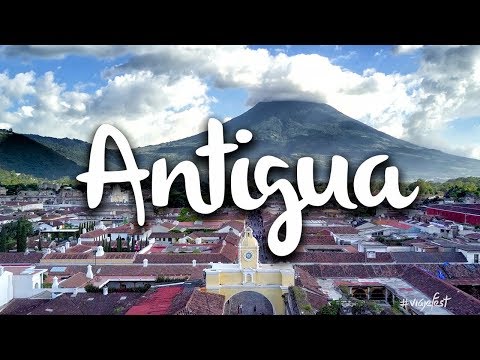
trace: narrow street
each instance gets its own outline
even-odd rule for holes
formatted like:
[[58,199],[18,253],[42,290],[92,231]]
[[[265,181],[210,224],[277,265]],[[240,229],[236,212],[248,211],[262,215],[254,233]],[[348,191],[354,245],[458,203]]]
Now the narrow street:
[[263,220],[260,211],[256,210],[248,213],[246,220],[246,225],[252,228],[254,237],[257,239],[259,246],[259,259],[261,263],[268,263],[269,261],[267,240],[265,234]]

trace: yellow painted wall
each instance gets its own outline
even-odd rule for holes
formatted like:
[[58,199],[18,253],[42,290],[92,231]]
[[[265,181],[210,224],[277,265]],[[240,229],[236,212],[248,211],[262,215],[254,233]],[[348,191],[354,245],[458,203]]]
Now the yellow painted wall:
[[219,280],[220,278],[218,273],[213,273],[215,274],[206,274],[206,285],[207,289],[211,287],[217,287],[219,284]]
[[295,284],[294,273],[290,274],[283,274],[282,279],[282,286],[292,286]]
[[243,280],[243,276],[242,273],[238,272],[233,272],[225,273],[227,272],[222,272],[218,274],[220,279],[219,282],[222,286],[223,285],[225,284],[232,285],[236,284],[241,285]]
[[257,273],[257,277],[256,281],[258,284],[265,285],[271,285],[275,284],[280,285],[282,284],[282,276],[280,272],[271,273],[273,272],[266,273],[263,273],[259,272],[261,273]]
[[[210,273],[206,277],[206,287],[208,291],[221,294],[225,296],[225,302],[234,295],[244,291],[253,291],[264,295],[272,304],[275,314],[285,314],[285,308],[284,301],[282,296],[283,292],[280,286],[288,287],[294,285],[294,274],[283,274],[279,271],[277,272],[257,272],[253,274],[253,286],[241,286],[243,282],[243,273],[239,271]],[[276,285],[279,287],[261,287],[267,285]],[[214,288],[220,286],[220,289],[211,289]]]

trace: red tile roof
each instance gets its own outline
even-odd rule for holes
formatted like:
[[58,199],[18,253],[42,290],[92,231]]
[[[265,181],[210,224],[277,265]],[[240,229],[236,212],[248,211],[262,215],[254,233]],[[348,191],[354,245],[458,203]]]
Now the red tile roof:
[[350,253],[320,252],[294,252],[294,253],[285,258],[285,260],[295,263],[392,263],[394,262],[390,254],[391,253],[376,253],[376,258],[367,258],[366,253]]
[[192,260],[196,260],[198,264],[207,264],[211,262],[217,262],[228,263],[232,261],[221,253],[182,253],[178,254],[162,253],[155,253],[153,254],[138,254],[135,258],[134,263],[141,264],[144,259],[148,259],[149,264],[191,264]]
[[238,248],[234,245],[230,244],[232,243],[227,242],[223,247],[220,253],[228,259],[228,262],[235,262],[238,256]]
[[224,239],[226,242],[236,246],[238,246],[240,239],[240,237],[232,233],[229,233]]
[[231,221],[229,221],[223,224],[221,227],[222,228],[227,226],[233,228],[238,231],[240,232],[243,231],[244,227],[244,223],[243,221],[233,220]]
[[147,229],[144,225],[144,227],[136,226],[130,226],[133,224],[127,224],[125,225],[120,226],[113,228],[107,228],[105,231],[106,234],[115,234],[124,233],[132,235],[140,235],[145,233]]
[[95,230],[81,234],[80,237],[80,238],[84,239],[85,238],[96,238],[105,234],[106,233],[104,230],[100,229],[95,229]]
[[332,226],[328,227],[326,227],[324,228],[334,234],[358,234],[358,230],[350,226]]
[[[198,265],[194,267],[191,265],[178,265],[174,264],[164,265],[150,264],[146,267],[143,267],[142,264],[126,265],[102,265],[92,266],[93,273],[100,276],[110,276],[114,277],[123,276],[136,276],[140,277],[149,276],[157,276],[182,277],[186,276],[189,277],[194,276],[197,278],[203,278],[203,269],[207,266]],[[61,272],[53,272],[50,270],[54,267],[58,267],[58,265],[49,265],[41,264],[36,267],[40,269],[47,269],[50,275],[63,276],[75,275],[75,273],[82,272],[86,273],[87,269],[87,265],[65,265],[65,271]]]
[[181,313],[185,315],[222,315],[225,299],[224,295],[217,294],[205,292],[200,291],[199,289],[195,289],[192,294],[185,308]]
[[42,304],[31,311],[30,315],[122,315],[136,303],[142,294],[140,293],[110,293],[106,296],[101,293],[78,293],[75,297],[68,294],[64,294],[56,298]]
[[179,285],[174,285],[170,286],[164,286],[154,289],[152,289],[145,293],[137,304],[133,306],[127,311],[126,315],[221,315],[223,312],[223,307],[225,299],[223,295],[209,293],[201,291],[191,286]]
[[332,235],[303,235],[301,239],[299,244],[302,245],[336,245],[335,241]]
[[43,253],[39,252],[32,252],[28,254],[15,252],[3,253],[0,252],[0,265],[17,264],[34,264],[39,263],[43,256]]
[[90,280],[91,279],[87,278],[85,273],[81,272],[75,274],[69,278],[65,280],[60,282],[59,285],[60,288],[82,288],[86,286],[84,285],[87,285]]
[[162,226],[170,230],[174,229],[176,226],[175,224],[168,222],[163,222],[158,224],[158,225]]
[[379,265],[369,264],[347,265],[338,265],[309,265],[295,266],[295,271],[301,269],[306,271],[315,278],[362,278],[385,277],[398,277],[402,275],[407,265]]
[[170,232],[153,232],[149,237],[150,239],[159,238],[174,238],[176,239],[184,237],[188,235],[184,233]]
[[108,252],[101,258],[106,259],[134,259],[136,255],[136,253],[132,252]]
[[328,226],[324,227],[314,226],[304,226],[302,230],[303,235],[304,234],[310,234],[325,235],[325,236],[333,234],[358,234],[358,230],[355,228],[351,226]]
[[471,233],[466,235],[464,235],[470,239],[479,240],[480,240],[480,233]]
[[446,309],[457,315],[480,315],[480,300],[477,299],[453,286],[415,265],[407,269],[402,276],[403,279],[422,292],[432,298],[438,292],[441,299],[447,296],[451,298],[447,303]]
[[3,315],[26,315],[32,312],[36,308],[41,305],[50,301],[49,299],[14,299],[9,302],[0,314]]
[[93,258],[93,253],[89,252],[90,253],[54,253],[48,254],[43,258],[46,260],[53,260],[51,259],[60,260],[81,260],[86,259]]
[[396,220],[390,219],[378,219],[372,222],[378,225],[384,225],[391,226],[396,228],[405,230],[409,230],[412,226],[402,223]]
[[66,253],[83,253],[89,251],[91,251],[93,247],[91,246],[80,244],[73,246],[66,249]]
[[318,292],[320,287],[315,278],[309,273],[304,269],[301,267],[297,266],[296,268],[295,266],[295,285],[314,291]]
[[174,298],[181,292],[183,287],[179,285],[175,286],[164,286],[157,289],[152,293],[145,296],[135,305],[130,308],[126,313],[126,315],[165,315],[169,313],[168,312]]

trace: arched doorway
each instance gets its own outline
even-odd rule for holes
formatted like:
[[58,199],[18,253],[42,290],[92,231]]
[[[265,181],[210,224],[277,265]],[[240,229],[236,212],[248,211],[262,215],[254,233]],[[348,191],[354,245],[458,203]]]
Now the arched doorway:
[[229,315],[273,315],[274,313],[273,307],[270,301],[263,295],[257,292],[251,291],[243,291],[236,294],[231,297],[226,301],[224,309],[224,314]]
[[382,288],[372,288],[370,294],[370,300],[380,301],[386,299],[385,294],[385,290]]
[[362,288],[354,288],[352,292],[352,296],[355,298],[359,300],[366,300],[367,298],[367,294],[366,289]]

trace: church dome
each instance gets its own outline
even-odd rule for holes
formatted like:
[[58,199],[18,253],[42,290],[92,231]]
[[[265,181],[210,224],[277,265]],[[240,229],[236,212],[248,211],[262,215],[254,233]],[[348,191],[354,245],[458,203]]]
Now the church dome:
[[253,231],[250,227],[246,227],[244,230],[240,244],[241,247],[258,247],[258,243],[254,236],[253,235]]

